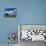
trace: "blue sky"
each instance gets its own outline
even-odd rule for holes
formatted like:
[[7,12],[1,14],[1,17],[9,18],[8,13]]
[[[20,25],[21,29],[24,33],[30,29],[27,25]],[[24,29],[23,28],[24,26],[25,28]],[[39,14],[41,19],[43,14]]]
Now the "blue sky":
[[5,13],[9,13],[14,14],[16,13],[16,8],[6,8],[5,11]]

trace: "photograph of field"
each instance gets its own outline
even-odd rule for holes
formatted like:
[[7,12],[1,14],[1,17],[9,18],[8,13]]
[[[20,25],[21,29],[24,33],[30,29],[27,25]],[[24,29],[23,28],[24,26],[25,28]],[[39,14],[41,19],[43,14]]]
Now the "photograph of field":
[[7,17],[16,17],[16,8],[5,8],[4,13],[5,11],[4,16]]

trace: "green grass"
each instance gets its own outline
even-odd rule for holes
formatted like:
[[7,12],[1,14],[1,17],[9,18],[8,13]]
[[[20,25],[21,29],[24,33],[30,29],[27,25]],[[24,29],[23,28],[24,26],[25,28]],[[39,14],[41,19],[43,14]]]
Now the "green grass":
[[16,17],[16,14],[4,14],[5,17]]

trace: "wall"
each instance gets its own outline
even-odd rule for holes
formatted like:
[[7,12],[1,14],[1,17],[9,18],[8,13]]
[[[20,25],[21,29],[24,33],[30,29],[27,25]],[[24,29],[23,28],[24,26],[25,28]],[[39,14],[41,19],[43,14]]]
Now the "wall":
[[[16,32],[16,35],[18,31],[17,30],[17,24],[19,23],[18,19],[19,20],[18,14],[16,18],[5,18],[4,15],[4,9],[7,8],[17,8],[18,5],[16,1],[14,0],[0,0],[0,44],[7,44],[9,42],[8,39],[8,34],[11,32]],[[17,43],[17,38],[16,41]],[[17,11],[17,13],[18,13],[18,12]]]
[[[8,41],[7,37],[10,31],[11,32],[12,31],[13,33],[13,31],[16,32],[17,32],[17,24],[46,24],[46,0],[0,0],[0,44],[3,43],[8,43]],[[15,18],[5,18],[4,15],[4,9],[7,8],[17,8],[17,17]]]
[[26,0],[24,1],[24,0],[20,2],[22,2],[21,7],[22,7],[21,10],[22,8],[22,12],[21,15],[22,13],[21,17],[20,22],[22,24],[46,24],[46,0]]

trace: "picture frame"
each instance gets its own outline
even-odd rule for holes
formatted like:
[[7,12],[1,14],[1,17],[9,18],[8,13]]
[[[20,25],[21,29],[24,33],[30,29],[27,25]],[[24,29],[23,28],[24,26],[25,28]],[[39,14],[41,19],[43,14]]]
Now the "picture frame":
[[5,8],[4,11],[4,17],[16,17],[16,8]]

